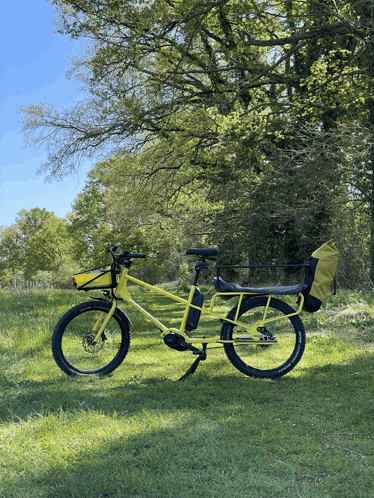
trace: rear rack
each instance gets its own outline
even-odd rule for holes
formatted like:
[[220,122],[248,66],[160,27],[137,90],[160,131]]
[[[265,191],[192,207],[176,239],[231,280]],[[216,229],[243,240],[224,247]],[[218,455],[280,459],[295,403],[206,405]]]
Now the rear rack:
[[216,266],[218,287],[218,292],[220,292],[219,281],[220,283],[220,269],[234,269],[269,268],[305,268],[305,283],[307,283],[310,270],[310,263],[305,264],[280,264],[258,265],[222,265]]

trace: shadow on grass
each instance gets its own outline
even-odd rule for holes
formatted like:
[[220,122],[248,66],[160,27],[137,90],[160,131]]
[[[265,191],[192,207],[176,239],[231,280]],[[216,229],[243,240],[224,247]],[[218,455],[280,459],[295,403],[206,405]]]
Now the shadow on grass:
[[[251,379],[238,374],[210,375],[216,366],[214,360],[183,383],[156,377],[143,378],[139,372],[125,379],[119,370],[111,376],[102,378],[69,378],[64,376],[45,381],[31,380],[24,381],[4,391],[0,412],[1,424],[20,423],[38,417],[57,416],[62,434],[79,421],[83,422],[76,446],[67,440],[69,459],[62,464],[51,459],[41,473],[26,470],[8,484],[9,489],[19,489],[27,484],[41,493],[34,495],[52,498],[99,498],[105,494],[112,498],[219,497],[290,497],[317,498],[349,496],[370,496],[373,466],[368,454],[373,427],[372,385],[374,365],[373,356],[364,353],[345,364],[329,364],[299,370],[275,381]],[[350,442],[341,441],[345,434],[357,434]]]
[[[371,388],[374,376],[374,357],[364,352],[346,364],[328,364],[306,368],[297,366],[294,371],[284,377],[274,380],[249,378],[236,373],[221,375],[218,370],[222,367],[222,361],[213,359],[202,362],[195,374],[182,382],[157,377],[143,377],[139,364],[131,377],[124,378],[120,368],[111,375],[104,377],[69,377],[62,374],[50,380],[26,380],[19,382],[9,382],[3,377],[3,401],[0,407],[0,420],[4,423],[17,419],[24,420],[41,408],[43,414],[63,410],[70,411],[78,409],[89,410],[97,410],[109,416],[114,411],[131,416],[144,409],[174,409],[197,408],[204,406],[211,408],[218,404],[221,409],[226,405],[230,410],[233,400],[257,403],[273,403],[292,399],[292,403],[307,398],[313,406],[318,406],[323,396],[327,396],[344,401],[344,405],[351,413],[352,407],[349,397],[359,397],[371,392]],[[356,412],[360,418],[362,406],[356,405]],[[10,416],[8,401],[12,407]]]
[[[2,423],[23,421],[37,414],[47,417],[52,414],[62,417],[60,430],[65,431],[77,419],[88,422],[82,428],[81,439],[69,461],[60,466],[52,460],[39,476],[26,471],[21,478],[46,497],[99,498],[105,494],[110,497],[145,498],[184,497],[298,497],[309,498],[349,496],[367,496],[372,485],[372,464],[368,455],[368,445],[361,444],[369,438],[373,428],[373,406],[364,399],[370,395],[373,376],[373,358],[365,353],[345,365],[326,365],[309,369],[274,381],[249,379],[238,375],[210,376],[203,369],[185,382],[135,376],[130,379],[121,379],[119,374],[100,379],[62,377],[47,382],[29,381],[21,383],[11,402],[12,409],[1,408]],[[335,439],[355,433],[354,443]],[[98,426],[89,432],[92,416]],[[18,484],[15,479],[12,484],[15,490]],[[67,442],[71,452],[72,441]],[[91,437],[89,445],[83,443]]]

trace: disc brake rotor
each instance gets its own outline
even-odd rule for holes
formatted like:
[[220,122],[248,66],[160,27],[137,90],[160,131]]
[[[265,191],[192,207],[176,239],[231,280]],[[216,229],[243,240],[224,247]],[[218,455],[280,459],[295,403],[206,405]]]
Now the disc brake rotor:
[[87,335],[82,338],[82,345],[84,350],[89,353],[95,353],[102,350],[104,347],[106,339],[104,332],[101,337],[101,341],[99,342],[94,342],[94,337],[95,339],[94,333],[93,335],[90,331]]

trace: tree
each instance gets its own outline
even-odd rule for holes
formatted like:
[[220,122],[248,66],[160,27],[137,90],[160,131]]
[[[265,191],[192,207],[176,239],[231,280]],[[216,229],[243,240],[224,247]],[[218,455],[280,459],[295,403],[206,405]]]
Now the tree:
[[2,265],[13,272],[20,270],[25,270],[25,263],[28,246],[35,235],[46,226],[55,215],[45,209],[35,208],[28,211],[23,209],[17,214],[15,223],[9,226],[4,229],[1,238],[1,243]]
[[97,266],[103,261],[105,246],[109,243],[113,243],[113,238],[110,218],[107,213],[104,188],[96,178],[89,172],[87,182],[81,193],[77,197],[72,205],[72,212],[67,216],[68,222],[67,229],[69,234],[75,242],[72,247],[72,254],[75,261],[79,263],[82,268],[88,265]]
[[[226,198],[225,212],[237,220],[237,228],[248,222],[247,231],[256,232],[257,221],[252,218],[253,206],[266,210],[264,199],[272,199],[273,212],[279,210],[274,193],[285,185],[284,200],[292,195],[293,162],[286,160],[290,171],[284,175],[277,174],[285,150],[296,150],[293,135],[302,126],[307,125],[327,131],[356,120],[371,133],[373,115],[372,79],[374,67],[372,1],[310,2],[290,0],[276,4],[269,1],[218,0],[210,2],[156,0],[152,2],[107,0],[51,0],[58,14],[57,26],[60,33],[88,40],[87,49],[80,60],[73,61],[70,76],[80,78],[85,86],[87,99],[73,108],[58,112],[46,104],[31,105],[24,112],[24,130],[27,143],[47,144],[49,158],[40,170],[52,177],[60,177],[75,170],[82,157],[91,157],[97,152],[120,156],[136,147],[147,160],[138,174],[149,179],[162,172],[170,177],[176,193],[180,186],[193,186],[195,180],[206,187],[213,197],[225,191],[223,185],[230,178],[230,189],[236,193],[235,202]],[[303,204],[317,196],[326,203],[312,222],[318,227],[322,214],[326,225],[331,215],[331,201],[326,194],[335,188],[325,189],[323,182],[314,181],[315,189],[305,196]],[[277,228],[279,235],[289,233],[287,245],[291,248],[298,232],[295,220],[305,219],[292,211],[300,208],[300,202],[293,202],[285,213],[291,213]],[[368,175],[369,201],[374,221],[373,149],[368,148],[365,160]],[[372,254],[371,273],[374,279],[374,228],[371,239]],[[266,197],[263,188],[265,178],[272,178]],[[274,221],[271,208],[262,219]],[[331,177],[339,188],[340,181],[334,173]]]
[[108,161],[97,164],[88,174],[86,185],[75,201],[70,215],[68,229],[76,242],[74,249],[75,260],[94,266],[98,265],[107,259],[104,246],[115,241],[121,242],[122,248],[135,252],[143,252],[147,254],[147,259],[135,269],[141,277],[146,275],[148,281],[158,282],[178,279],[180,265],[183,260],[185,251],[192,244],[203,240],[204,235],[200,233],[202,226],[201,218],[209,208],[204,202],[205,192],[201,192],[201,186],[197,181],[195,193],[190,178],[185,178],[189,188],[184,192],[180,178],[175,186],[166,171],[160,171],[152,182],[139,178],[139,169],[144,167],[146,159],[144,155],[128,154],[124,157],[116,157]]
[[15,223],[2,229],[0,241],[0,265],[1,271],[8,270],[7,274],[12,274],[23,268],[23,262],[24,250],[22,246],[22,235],[19,228]]
[[34,208],[28,211],[24,209],[17,214],[15,223],[3,229],[0,242],[0,251],[2,256],[0,269],[6,270],[9,276],[17,272],[22,272],[25,279],[30,280],[40,272],[51,272],[54,276],[54,280],[64,284],[58,274],[62,267],[67,267],[66,272],[72,274],[75,268],[71,260],[70,253],[72,244],[67,232],[66,220],[55,217],[53,212],[38,208]]
[[[205,151],[219,145],[226,149],[232,140],[254,139],[273,117],[314,109],[323,112],[333,109],[329,102],[317,101],[322,91],[354,75],[367,74],[367,67],[346,71],[352,58],[341,56],[342,63],[333,67],[314,88],[309,86],[317,77],[305,68],[304,81],[301,77],[299,67],[303,53],[328,40],[338,37],[359,36],[360,30],[352,26],[353,21],[325,3],[286,2],[275,7],[272,2],[250,2],[222,0],[202,3],[193,0],[172,2],[157,0],[151,3],[109,0],[51,0],[58,13],[58,31],[74,38],[87,38],[90,46],[81,59],[73,62],[71,74],[83,80],[89,99],[73,108],[57,112],[49,105],[29,106],[24,119],[26,139],[37,144],[47,143],[50,152],[48,161],[41,170],[58,177],[74,169],[81,158],[109,146],[121,153],[129,138],[136,138],[140,145],[163,137],[179,144],[187,140],[190,153],[188,159],[193,160],[195,168],[216,165],[214,157],[207,161]],[[317,54],[326,60],[326,51],[318,50]],[[307,92],[299,92],[302,86],[308,88]],[[285,24],[287,19],[290,25],[288,33]]]
[[65,220],[58,218],[53,215],[40,229],[36,231],[28,241],[25,248],[24,267],[24,276],[28,281],[40,271],[48,271],[57,274],[63,262],[64,255],[69,252],[71,242],[67,236],[66,224]]

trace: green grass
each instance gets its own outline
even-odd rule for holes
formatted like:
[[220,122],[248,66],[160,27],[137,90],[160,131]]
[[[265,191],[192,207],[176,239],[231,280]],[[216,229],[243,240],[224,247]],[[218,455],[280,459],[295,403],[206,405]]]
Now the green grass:
[[[370,497],[374,488],[373,444],[374,420],[373,398],[374,358],[374,295],[343,293],[330,297],[318,314],[302,316],[307,332],[307,346],[302,360],[291,373],[275,381],[247,378],[236,371],[225,357],[223,349],[212,349],[195,374],[182,383],[175,381],[195,359],[190,353],[173,351],[164,345],[154,327],[132,312],[132,341],[129,353],[124,362],[112,375],[102,378],[69,378],[59,371],[53,360],[50,349],[51,332],[59,317],[70,307],[86,299],[87,295],[74,292],[52,291],[13,296],[3,293],[0,297],[0,387],[0,498],[89,498],[193,498],[197,497],[228,498],[289,498]],[[169,300],[154,298],[147,301],[154,314],[174,327],[179,317]],[[149,298],[139,290],[132,294],[141,302]]]

